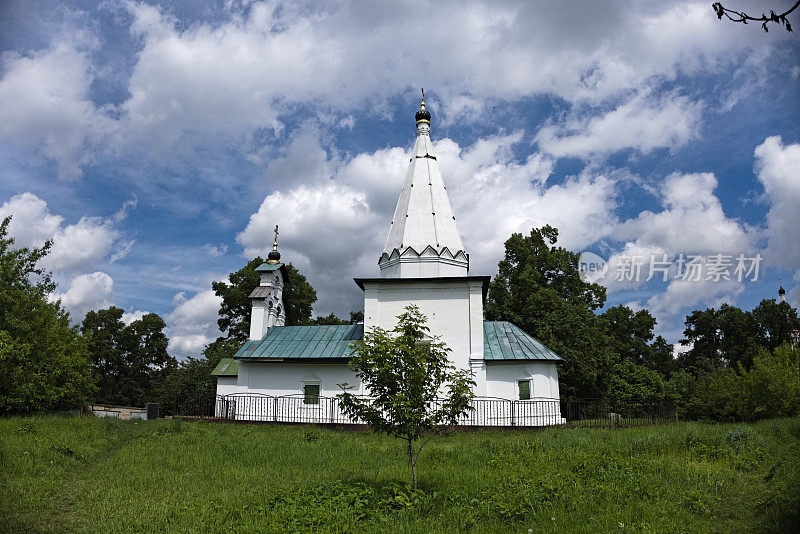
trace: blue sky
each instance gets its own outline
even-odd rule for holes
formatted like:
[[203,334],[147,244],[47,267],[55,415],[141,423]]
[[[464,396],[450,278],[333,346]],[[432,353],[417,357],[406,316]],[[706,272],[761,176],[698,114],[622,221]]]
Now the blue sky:
[[[0,8],[0,215],[14,215],[11,231],[20,245],[36,246],[51,238],[55,247],[46,262],[59,284],[56,295],[78,320],[89,309],[116,304],[133,317],[156,311],[168,322],[171,350],[177,355],[197,354],[215,336],[218,302],[209,285],[270,247],[274,224],[281,225],[281,254],[307,275],[320,296],[314,312],[345,315],[363,304],[352,276],[374,275],[412,146],[419,87],[425,87],[439,160],[474,274],[494,274],[508,235],[548,223],[559,228],[563,247],[596,253],[608,261],[608,303],[649,309],[659,320],[658,330],[672,342],[679,340],[684,316],[693,309],[729,302],[747,308],[775,295],[780,277],[793,305],[800,304],[800,49],[797,34],[717,21],[709,2],[526,3],[480,2],[399,2],[380,6],[372,2],[27,2],[11,0]],[[758,280],[683,280],[672,269],[667,280],[616,280],[615,272],[630,259],[663,257],[762,255]]]

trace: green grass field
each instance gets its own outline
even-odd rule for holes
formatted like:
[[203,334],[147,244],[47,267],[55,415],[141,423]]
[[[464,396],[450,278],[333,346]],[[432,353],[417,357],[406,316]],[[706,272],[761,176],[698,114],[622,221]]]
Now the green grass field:
[[313,427],[251,426],[164,420],[140,422],[50,416],[0,419],[0,530],[7,532],[426,532],[728,532],[792,532],[800,528],[800,418],[767,421],[752,425],[709,425],[689,423],[621,430],[571,429],[460,432],[431,441],[419,462],[420,492],[408,488],[409,473],[401,442],[366,432],[336,431]]

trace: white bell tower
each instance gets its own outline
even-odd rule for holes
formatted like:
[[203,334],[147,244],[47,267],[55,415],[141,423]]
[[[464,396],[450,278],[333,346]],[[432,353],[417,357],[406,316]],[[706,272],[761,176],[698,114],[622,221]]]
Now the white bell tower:
[[252,301],[252,307],[249,340],[261,340],[272,326],[284,326],[286,315],[283,299],[283,292],[288,279],[284,264],[280,262],[280,254],[277,249],[278,226],[276,225],[273,249],[268,256],[267,262],[254,269],[261,274],[259,286],[254,289],[249,296]]

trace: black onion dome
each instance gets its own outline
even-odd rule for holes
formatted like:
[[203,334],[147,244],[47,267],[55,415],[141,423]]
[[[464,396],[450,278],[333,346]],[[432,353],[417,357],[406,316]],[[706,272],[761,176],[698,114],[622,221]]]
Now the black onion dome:
[[268,255],[268,260],[274,262],[279,262],[281,255],[279,254],[281,253],[276,250],[272,250]]
[[783,287],[781,286],[779,289],[778,294],[781,295],[785,295],[786,292],[785,291]]
[[418,123],[422,121],[430,122],[431,116],[430,112],[425,108],[424,102],[423,102],[419,111],[416,112],[415,117],[416,122]]

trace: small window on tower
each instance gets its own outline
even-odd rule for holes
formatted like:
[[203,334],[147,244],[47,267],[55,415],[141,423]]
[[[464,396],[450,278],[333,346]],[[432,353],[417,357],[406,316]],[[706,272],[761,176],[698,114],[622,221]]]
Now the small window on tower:
[[530,380],[518,380],[519,400],[529,400],[531,397],[530,384]]
[[320,384],[304,384],[304,404],[309,405],[319,405],[320,389]]

